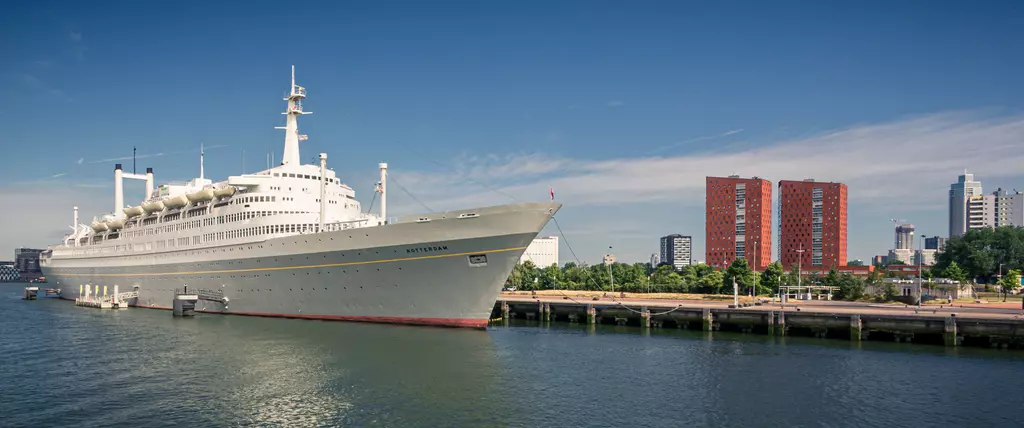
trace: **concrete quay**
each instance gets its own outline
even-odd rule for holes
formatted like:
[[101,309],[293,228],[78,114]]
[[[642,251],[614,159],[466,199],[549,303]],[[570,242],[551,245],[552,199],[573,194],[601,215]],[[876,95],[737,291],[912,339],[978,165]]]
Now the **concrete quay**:
[[845,339],[854,341],[871,340],[941,344],[947,346],[979,346],[1024,349],[1024,316],[967,308],[927,306],[919,310],[916,306],[863,304],[855,305],[829,305],[806,302],[790,303],[783,305],[768,303],[730,308],[730,302],[720,302],[626,299],[604,299],[595,300],[565,296],[517,296],[501,295],[496,302],[492,318],[537,320],[542,322],[563,321],[574,323],[631,325],[644,329],[659,328],[697,329],[707,331],[735,331],[779,336],[792,335]]

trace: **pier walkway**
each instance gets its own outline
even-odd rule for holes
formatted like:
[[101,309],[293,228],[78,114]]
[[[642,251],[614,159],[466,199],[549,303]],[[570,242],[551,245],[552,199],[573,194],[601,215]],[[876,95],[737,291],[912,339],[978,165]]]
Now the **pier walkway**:
[[1000,308],[995,310],[973,307],[927,305],[923,306],[847,302],[801,301],[783,304],[771,303],[746,303],[736,308],[730,308],[732,301],[690,301],[632,298],[624,299],[578,297],[569,294],[562,296],[501,295],[496,302],[492,318],[499,317],[505,320],[519,318],[543,321],[563,321],[594,324],[634,325],[643,328],[669,328],[702,329],[706,331],[729,330],[782,336],[789,334],[810,335],[820,337],[846,338],[857,341],[868,339],[940,343],[949,346],[963,345],[1024,348],[1024,316]]

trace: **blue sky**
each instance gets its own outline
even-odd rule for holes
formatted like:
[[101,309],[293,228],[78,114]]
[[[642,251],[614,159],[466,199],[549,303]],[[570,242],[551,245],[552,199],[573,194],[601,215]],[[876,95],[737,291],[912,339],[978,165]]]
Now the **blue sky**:
[[[152,165],[162,180],[185,180],[196,174],[199,143],[208,145],[206,171],[217,180],[242,171],[243,154],[249,172],[265,165],[269,150],[280,159],[283,100],[291,64],[297,65],[297,82],[310,90],[306,108],[316,113],[301,120],[304,158],[328,151],[333,168],[368,202],[377,161],[389,161],[394,179],[434,210],[511,201],[478,182],[524,200],[546,200],[549,185],[566,205],[559,217],[565,236],[585,261],[596,262],[610,244],[621,260],[646,260],[663,234],[694,235],[696,259],[703,259],[703,188],[705,175],[757,175],[775,181],[808,177],[850,185],[849,255],[859,259],[882,253],[892,245],[891,217],[909,219],[923,235],[946,234],[946,190],[965,167],[976,173],[988,192],[998,186],[1023,189],[1024,101],[1023,6],[1015,2],[688,2],[680,1],[249,2],[244,8],[227,2],[128,3],[24,2],[10,4],[0,18],[0,109],[5,168],[0,169],[0,195],[7,200],[0,248],[46,244],[68,229],[71,205],[78,204],[86,218],[110,210],[112,158],[127,157],[137,145],[140,169]],[[397,190],[390,198],[392,209],[406,214],[425,209]],[[562,261],[572,258],[563,244]]]

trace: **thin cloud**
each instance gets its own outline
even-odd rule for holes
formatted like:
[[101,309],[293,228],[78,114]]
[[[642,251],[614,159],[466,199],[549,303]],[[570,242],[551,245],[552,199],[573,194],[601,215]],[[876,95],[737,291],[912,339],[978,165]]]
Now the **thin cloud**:
[[[145,154],[138,154],[134,156],[130,156],[114,157],[102,159],[85,161],[83,158],[78,161],[79,165],[83,163],[90,164],[105,163],[130,160],[135,159],[141,159],[188,154],[199,154],[200,150],[198,147],[194,149],[171,152],[164,152]],[[228,147],[230,145],[219,144],[221,145],[216,145],[204,146],[205,151]]]
[[673,148],[683,146],[697,142],[711,140],[738,134],[743,132],[744,128],[738,128],[714,135],[706,136],[701,136],[692,138],[674,143],[660,147],[648,152],[648,154],[655,154]]
[[79,158],[76,163],[79,165],[83,164],[83,163],[85,159],[83,158]]
[[[972,113],[956,112],[921,116],[881,123],[856,125],[762,146],[726,151],[603,159],[569,158],[542,154],[469,157],[451,167],[459,172],[400,172],[409,191],[438,211],[442,210],[548,199],[548,187],[554,187],[557,200],[567,204],[562,215],[572,219],[564,221],[583,227],[597,221],[609,222],[607,216],[628,217],[640,211],[652,213],[677,213],[662,224],[651,221],[650,230],[643,233],[651,240],[664,234],[667,226],[693,236],[702,236],[705,177],[732,174],[764,177],[772,181],[810,179],[847,183],[851,208],[889,213],[907,207],[942,206],[948,186],[966,167],[991,181],[1024,176],[1018,166],[1024,163],[1024,153],[1018,149],[1024,138],[1024,115],[987,117]],[[391,210],[413,214],[422,209],[392,192]],[[851,250],[860,244],[866,248],[873,238],[850,233]],[[631,250],[637,257],[652,252],[641,248]],[[973,150],[963,151],[965,142],[970,142]],[[696,254],[704,249],[695,242]],[[469,167],[484,158],[488,162]],[[867,257],[866,249],[856,255]]]
[[606,106],[610,108],[615,108],[623,106],[625,103],[621,101],[615,100],[606,103]]
[[34,89],[46,93],[47,93],[53,96],[67,100],[68,98],[65,92],[58,88],[53,87],[47,84],[42,79],[32,74],[24,73],[20,75],[22,83]]
[[55,178],[59,178],[67,175],[66,171],[61,173],[58,173],[53,175],[50,177],[51,179]]
[[72,42],[77,43],[81,43],[83,39],[82,32],[70,31],[69,34],[69,38]]

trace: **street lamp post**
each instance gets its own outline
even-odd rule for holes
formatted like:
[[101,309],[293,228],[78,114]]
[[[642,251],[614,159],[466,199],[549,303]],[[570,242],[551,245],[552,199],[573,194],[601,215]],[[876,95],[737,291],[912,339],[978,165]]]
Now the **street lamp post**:
[[922,235],[921,238],[918,255],[918,268],[919,272],[918,285],[918,300],[917,305],[919,309],[922,303],[923,297],[923,257],[924,259],[923,251],[923,247],[926,236]]
[[[802,242],[796,251],[798,254],[798,294],[802,287],[802,255],[805,251],[802,247]],[[810,300],[810,290],[808,290],[808,300]]]
[[756,270],[758,266],[757,261],[758,251],[757,253],[758,243],[756,240],[754,243],[754,267],[752,271],[754,275],[754,283],[753,288],[751,293],[752,299],[756,299],[757,291],[756,286],[757,288],[757,278],[758,276]]
[[[614,294],[614,277],[613,272],[612,265],[614,262],[610,263],[607,263],[610,278],[611,288],[612,294]],[[609,246],[609,255],[611,255],[612,251],[612,246]]]

